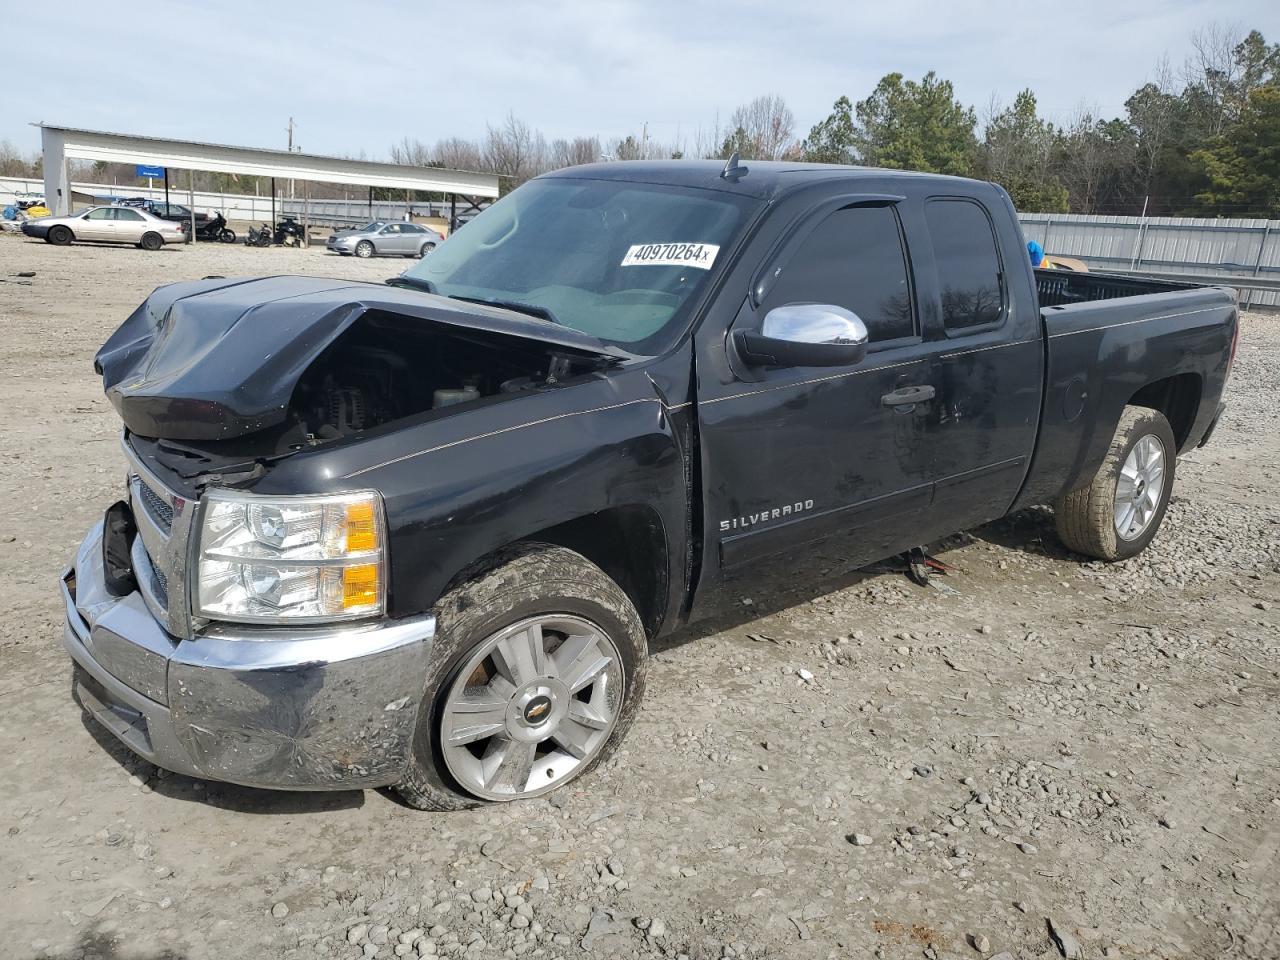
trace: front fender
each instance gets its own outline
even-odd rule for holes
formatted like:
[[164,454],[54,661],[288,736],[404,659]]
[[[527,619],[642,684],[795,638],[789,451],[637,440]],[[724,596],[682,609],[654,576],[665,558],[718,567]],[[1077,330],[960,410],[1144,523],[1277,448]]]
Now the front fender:
[[[691,409],[687,404],[668,405],[640,370],[595,378],[557,390],[527,395],[439,420],[282,461],[255,489],[259,492],[376,489],[383,494],[389,530],[389,613],[399,618],[429,611],[452,579],[468,565],[504,546],[561,524],[619,507],[643,506],[656,514],[667,539],[687,531],[688,498],[680,434]],[[683,544],[667,543],[667,583],[684,587]],[[668,604],[679,602],[674,588]]]

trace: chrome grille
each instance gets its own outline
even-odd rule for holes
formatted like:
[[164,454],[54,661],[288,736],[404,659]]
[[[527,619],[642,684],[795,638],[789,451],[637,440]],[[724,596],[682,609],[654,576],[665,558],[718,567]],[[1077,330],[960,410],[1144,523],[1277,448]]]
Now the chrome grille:
[[158,494],[146,483],[141,483],[139,487],[140,491],[140,498],[143,507],[162,529],[167,534],[172,531],[173,517],[173,510],[169,501]]
[[197,504],[168,489],[148,468],[125,439],[122,445],[130,464],[130,502],[134,512],[138,533],[134,546],[134,566],[142,596],[151,612],[170,635],[180,638],[191,636],[192,627],[186,582],[188,544]]
[[152,563],[152,586],[157,600],[163,608],[167,610],[168,606],[168,580],[165,574]]

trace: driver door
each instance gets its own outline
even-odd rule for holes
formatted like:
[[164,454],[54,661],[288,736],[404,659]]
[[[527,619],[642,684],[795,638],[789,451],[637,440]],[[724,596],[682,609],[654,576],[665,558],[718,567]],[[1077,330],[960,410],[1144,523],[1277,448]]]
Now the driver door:
[[[698,405],[706,508],[703,583],[721,581],[738,589],[700,591],[694,616],[722,611],[705,608],[717,599],[733,603],[740,597],[829,571],[833,564],[851,569],[918,543],[914,520],[927,510],[933,493],[928,404],[898,402],[926,384],[932,360],[924,340],[900,210],[893,201],[837,198],[813,209],[758,272],[767,288],[757,307],[749,297],[731,328],[759,330],[765,314],[777,306],[802,303],[833,304],[856,313],[868,328],[869,348],[863,361],[845,366],[737,369],[734,383],[709,383],[700,376]],[[714,342],[700,344],[699,366]],[[732,350],[732,333],[718,348]]]
[[114,239],[114,210],[107,207],[102,207],[91,210],[81,218],[81,224],[73,230],[78,239],[100,241],[108,241]]
[[388,224],[382,228],[375,240],[375,247],[378,254],[397,254],[402,252],[404,238],[399,224]]

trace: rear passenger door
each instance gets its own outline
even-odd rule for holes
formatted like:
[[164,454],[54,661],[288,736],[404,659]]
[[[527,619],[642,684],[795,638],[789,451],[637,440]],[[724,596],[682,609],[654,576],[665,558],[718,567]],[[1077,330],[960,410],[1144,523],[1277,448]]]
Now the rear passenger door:
[[135,243],[139,242],[147,227],[147,223],[144,217],[134,209],[120,207],[113,210],[115,226],[115,239]]
[[[933,260],[924,281],[938,319],[938,347],[930,380],[936,390],[930,430],[936,480],[931,525],[936,531],[967,529],[1003,515],[1016,497],[1027,472],[1039,422],[1044,362],[1038,308],[1021,279],[1024,272],[1022,240],[1012,232],[1013,208],[1005,215],[1002,196],[990,188],[989,195],[928,196],[923,203],[923,220],[928,239],[914,245]],[[992,217],[988,203],[1002,216]]]

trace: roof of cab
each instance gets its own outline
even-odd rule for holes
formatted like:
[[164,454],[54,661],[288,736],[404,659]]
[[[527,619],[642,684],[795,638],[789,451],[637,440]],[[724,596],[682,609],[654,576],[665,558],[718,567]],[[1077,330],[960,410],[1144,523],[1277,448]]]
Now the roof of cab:
[[725,160],[707,160],[619,161],[581,165],[552,171],[539,178],[568,178],[610,180],[705,188],[766,199],[810,183],[842,179],[887,178],[907,178],[949,183],[966,183],[972,185],[976,182],[962,178],[884,168],[796,162],[744,160],[739,162],[746,172],[734,180],[719,176],[725,167]]

